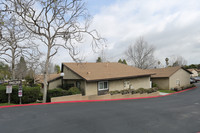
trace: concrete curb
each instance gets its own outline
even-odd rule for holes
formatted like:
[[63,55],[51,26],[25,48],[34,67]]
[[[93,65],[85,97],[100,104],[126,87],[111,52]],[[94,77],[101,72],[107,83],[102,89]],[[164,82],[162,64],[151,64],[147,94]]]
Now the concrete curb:
[[197,88],[198,87],[191,87],[193,88],[186,89],[178,92],[170,93],[166,95],[154,96],[145,97],[129,98],[113,99],[96,100],[84,100],[70,101],[56,102],[46,103],[42,103],[28,104],[16,105],[0,106],[0,108],[4,108],[15,107],[30,106],[37,105],[44,105],[53,104],[68,103],[73,103],[88,102],[95,102],[108,101],[112,101],[125,100],[140,99],[155,98],[159,97],[163,97],[175,94],[184,92],[190,90]]

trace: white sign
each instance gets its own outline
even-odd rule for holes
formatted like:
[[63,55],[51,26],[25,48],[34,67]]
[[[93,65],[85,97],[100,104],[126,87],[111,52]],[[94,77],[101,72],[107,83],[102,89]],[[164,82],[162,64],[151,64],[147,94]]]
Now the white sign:
[[9,85],[17,85],[21,84],[21,80],[12,80],[14,81],[9,81]]
[[8,94],[12,93],[12,87],[13,86],[9,85],[7,86],[6,87],[6,94]]
[[18,93],[18,97],[22,97],[22,90],[19,90]]
[[18,90],[18,97],[22,97],[22,90]]

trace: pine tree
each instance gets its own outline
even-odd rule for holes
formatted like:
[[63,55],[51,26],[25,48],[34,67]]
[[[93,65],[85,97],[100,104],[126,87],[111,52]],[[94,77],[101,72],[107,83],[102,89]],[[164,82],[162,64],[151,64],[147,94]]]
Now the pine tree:
[[123,63],[121,59],[120,60],[119,58],[118,63]]
[[98,63],[98,62],[102,62],[102,61],[101,57],[97,57],[99,58],[95,61]]
[[61,71],[60,68],[60,66],[59,65],[55,65],[54,70],[58,75]]
[[23,56],[22,58],[21,56],[20,61],[17,65],[16,74],[16,78],[19,79],[24,79],[26,77],[27,71],[27,67],[26,63]]
[[124,58],[122,63],[127,65],[127,63],[125,59]]

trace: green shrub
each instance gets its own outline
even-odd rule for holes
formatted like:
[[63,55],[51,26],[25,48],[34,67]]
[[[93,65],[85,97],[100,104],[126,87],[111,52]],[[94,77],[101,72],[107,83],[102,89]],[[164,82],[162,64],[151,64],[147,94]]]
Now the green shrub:
[[176,86],[178,87],[174,87],[174,91],[179,91],[184,90],[182,89],[184,88],[180,87]]
[[122,95],[127,94],[132,94],[141,93],[139,94],[148,93],[152,93],[157,91],[159,89],[156,87],[152,88],[146,89],[143,88],[140,88],[136,90],[134,89],[126,89],[119,91],[117,90],[108,92],[112,95],[119,94],[121,93]]
[[191,88],[192,87],[196,87],[196,85],[192,84]]
[[112,95],[119,94],[121,93],[121,92],[117,90],[113,91],[108,92]]
[[[23,90],[22,103],[31,103],[36,102],[37,98],[38,99],[40,91],[40,88],[38,87],[24,87],[23,85]],[[4,103],[8,102],[8,94],[6,94],[6,86],[0,86],[0,103]],[[17,104],[19,103],[18,90],[18,86],[13,86],[12,90],[11,99],[11,103],[15,103]]]
[[53,97],[64,96],[69,94],[67,90],[64,90],[60,88],[54,88],[56,89],[49,90],[47,91],[48,95],[48,96]]
[[38,100],[43,100],[43,93],[40,92],[39,95]]
[[194,87],[196,86],[193,84],[188,84],[190,85],[186,85],[182,87],[184,89],[182,90],[187,89]]
[[152,83],[152,87],[157,87],[157,84],[156,83]]
[[147,92],[146,89],[142,88],[140,88],[136,90],[136,93],[138,93],[142,94]]
[[8,95],[6,93],[6,86],[0,85],[0,103],[4,103],[8,102]]
[[51,98],[54,97],[64,96],[69,95],[68,91],[66,90],[64,90],[60,88],[54,88],[56,89],[48,90],[47,93],[47,102],[51,102]]
[[148,93],[150,93],[154,92],[153,88],[148,88],[150,89],[146,89],[147,94]]
[[77,94],[81,94],[81,92],[79,88],[75,87],[71,87],[68,91],[68,94],[71,95]]
[[136,94],[138,92],[136,90],[132,89],[130,91],[131,94]]
[[120,91],[122,95],[127,94],[131,93],[130,92],[130,89],[125,89]]

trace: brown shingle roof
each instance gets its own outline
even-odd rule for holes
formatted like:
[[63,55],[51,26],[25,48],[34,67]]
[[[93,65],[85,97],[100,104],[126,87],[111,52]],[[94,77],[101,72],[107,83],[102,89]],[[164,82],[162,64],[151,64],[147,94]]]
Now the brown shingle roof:
[[[56,79],[62,76],[59,75],[61,74],[49,74],[48,76],[48,80],[46,81],[51,82],[51,81]],[[35,80],[37,83],[43,83],[44,81],[44,75],[42,74],[40,75],[36,75]]]
[[191,72],[194,70],[197,70],[195,69],[186,69]]
[[196,69],[197,72],[200,72],[200,69]]
[[188,73],[192,73],[191,72],[187,70],[182,68],[183,67],[178,66],[176,67],[170,67],[164,68],[152,69],[148,69],[145,71],[151,72],[156,74],[151,76],[153,78],[164,78],[169,77],[174,74],[174,73],[180,69],[182,69],[188,72]]
[[88,81],[103,80],[127,78],[145,76],[150,76],[152,73],[144,71],[144,70],[130,66],[124,64],[118,63],[63,63],[63,65],[70,69],[77,74]]

